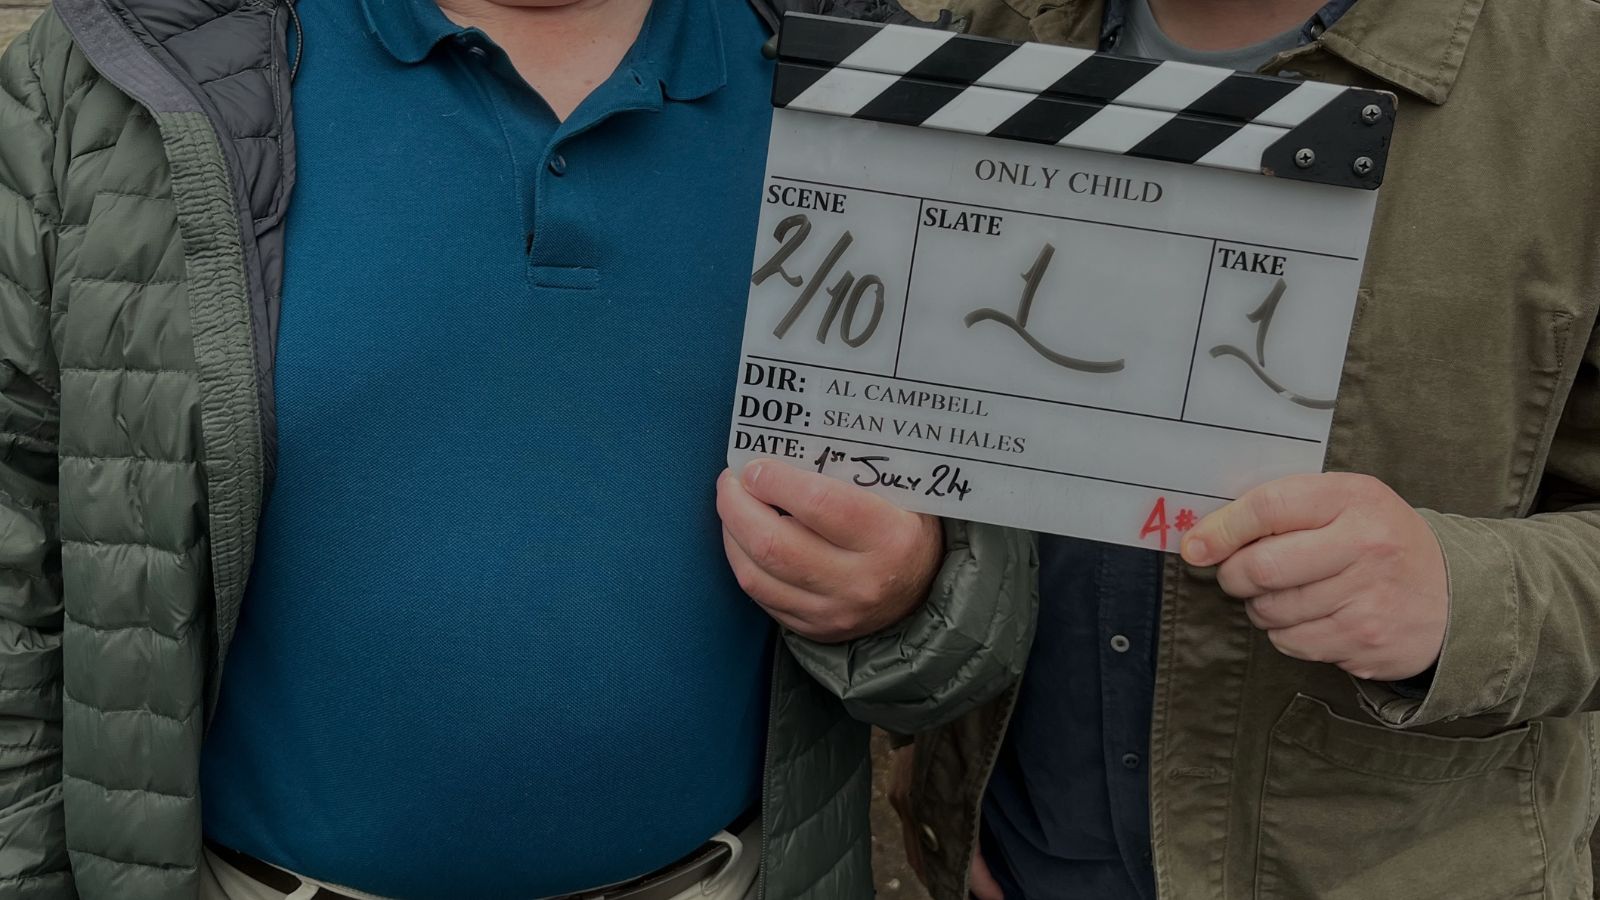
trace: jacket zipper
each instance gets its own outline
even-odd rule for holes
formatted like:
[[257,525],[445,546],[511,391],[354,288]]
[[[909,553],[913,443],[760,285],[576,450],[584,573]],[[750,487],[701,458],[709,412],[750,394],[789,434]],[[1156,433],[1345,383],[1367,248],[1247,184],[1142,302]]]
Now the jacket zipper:
[[758,870],[756,900],[765,900],[769,868],[770,822],[768,796],[768,787],[771,776],[772,754],[772,737],[777,706],[778,670],[777,653],[784,652],[782,645],[783,638],[780,633],[774,642],[774,655],[769,690],[769,705],[767,719],[767,733],[764,745],[761,807],[759,815],[762,826],[762,836]]

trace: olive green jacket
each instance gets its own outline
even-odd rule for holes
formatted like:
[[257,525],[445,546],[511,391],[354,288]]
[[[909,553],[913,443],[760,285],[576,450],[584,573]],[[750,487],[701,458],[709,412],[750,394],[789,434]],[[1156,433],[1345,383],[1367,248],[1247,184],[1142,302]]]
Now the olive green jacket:
[[[1363,0],[1311,45],[1278,56],[1266,71],[1396,91],[1400,108],[1326,458],[1327,469],[1374,474],[1423,511],[1444,549],[1452,595],[1447,637],[1430,690],[1420,699],[1280,655],[1211,580],[1172,559],[1166,566],[1149,758],[1154,866],[1162,900],[1441,900],[1591,897],[1589,841],[1600,805],[1600,744],[1596,733],[1600,675],[1600,256],[1600,5],[1592,0]],[[983,788],[1005,732],[1015,693],[970,714],[907,706],[896,725],[922,734],[916,742],[910,817],[935,900],[963,900]],[[954,0],[953,12],[973,33],[1093,47],[1102,18],[1101,0]],[[856,680],[849,694],[880,697],[894,686]]]
[[[201,851],[198,754],[245,588],[273,459],[272,342],[283,260],[281,227],[293,191],[294,151],[287,7],[281,0],[62,0],[0,58],[0,898],[11,900],[195,900]],[[763,813],[767,836],[761,890],[769,900],[863,900],[871,896],[867,730],[780,651],[774,664]],[[976,647],[1015,645],[1017,622],[992,611],[1020,605],[999,592],[1026,589],[1026,545],[1003,530],[950,524],[947,560],[928,608],[899,630],[906,650],[881,666],[887,671],[914,670],[928,702],[959,709],[1015,680],[997,656],[971,661]],[[868,16],[894,12],[875,3],[857,3]],[[756,5],[771,23],[777,7]]]

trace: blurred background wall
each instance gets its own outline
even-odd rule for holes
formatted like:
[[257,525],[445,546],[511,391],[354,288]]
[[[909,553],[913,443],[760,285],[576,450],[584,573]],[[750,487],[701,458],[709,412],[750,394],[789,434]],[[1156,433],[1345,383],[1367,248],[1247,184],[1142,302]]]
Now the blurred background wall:
[[19,0],[0,0],[0,47],[7,45],[14,36],[24,30],[45,4],[40,2],[19,2]]

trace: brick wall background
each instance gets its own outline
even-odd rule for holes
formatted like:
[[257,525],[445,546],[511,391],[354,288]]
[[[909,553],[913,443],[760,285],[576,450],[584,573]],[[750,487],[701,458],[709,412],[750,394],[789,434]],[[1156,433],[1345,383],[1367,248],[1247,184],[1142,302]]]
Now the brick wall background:
[[[888,748],[880,734],[874,740],[876,768],[873,811],[874,843],[879,896],[885,900],[925,900],[926,896],[907,867],[902,852],[898,821],[885,800],[883,777]],[[18,34],[25,30],[47,3],[32,0],[0,0],[0,48],[4,47]]]

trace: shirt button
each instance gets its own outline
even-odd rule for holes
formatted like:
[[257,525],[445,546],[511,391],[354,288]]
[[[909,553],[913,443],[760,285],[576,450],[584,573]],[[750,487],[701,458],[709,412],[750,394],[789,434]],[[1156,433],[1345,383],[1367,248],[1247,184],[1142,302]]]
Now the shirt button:
[[938,852],[939,845],[939,841],[936,833],[930,825],[923,825],[921,832],[921,839],[928,849],[936,853]]
[[557,154],[551,158],[548,164],[549,171],[557,176],[561,176],[565,174],[567,170],[567,164],[563,155]]
[[468,53],[475,58],[480,60],[486,58],[487,52],[483,47],[474,45],[468,49]]
[[1125,635],[1118,634],[1112,636],[1110,640],[1110,645],[1113,650],[1118,653],[1127,653],[1131,645],[1129,640]]
[[1138,768],[1141,763],[1141,756],[1135,753],[1126,753],[1121,757],[1121,762],[1124,767],[1131,770]]

